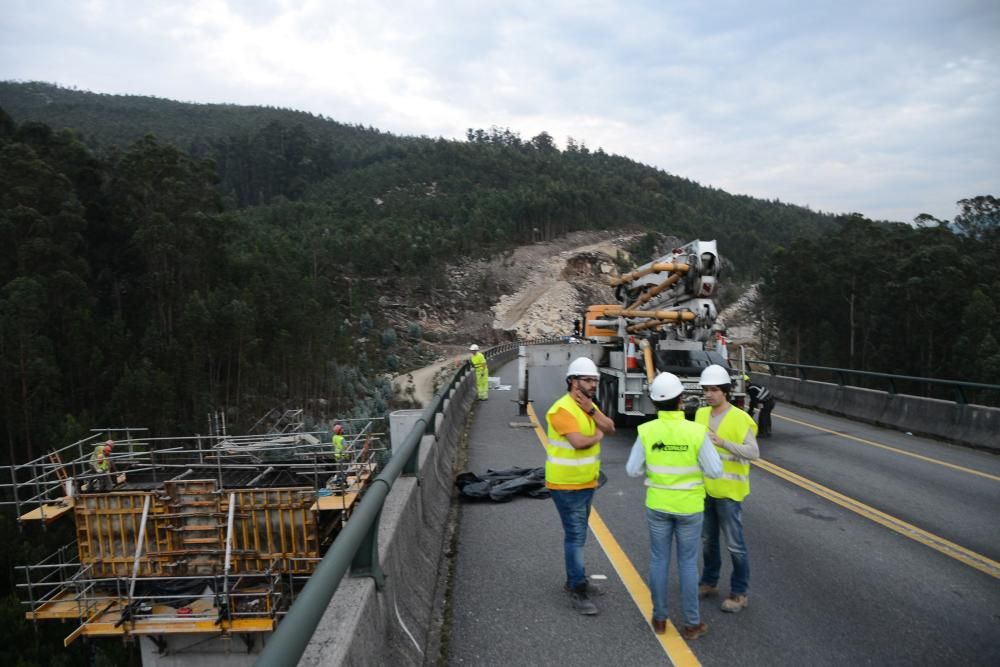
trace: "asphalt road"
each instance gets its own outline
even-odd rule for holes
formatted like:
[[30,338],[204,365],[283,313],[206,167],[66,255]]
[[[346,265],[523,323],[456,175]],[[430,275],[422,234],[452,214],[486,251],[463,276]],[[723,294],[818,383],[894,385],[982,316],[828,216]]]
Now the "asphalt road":
[[[670,631],[664,641],[649,628],[644,585],[648,562],[648,541],[643,513],[644,491],[641,481],[625,477],[624,464],[636,431],[623,428],[602,443],[602,467],[610,481],[596,493],[595,510],[608,531],[587,536],[587,574],[607,576],[607,594],[597,599],[600,615],[579,617],[563,590],[562,532],[551,500],[520,498],[508,503],[461,502],[448,643],[449,665],[571,664],[622,665],[700,664],[711,665],[998,665],[1000,660],[1000,457],[779,404],[774,411],[773,437],[760,441],[764,466],[754,466],[744,516],[752,570],[749,608],[734,616],[719,611],[719,599],[702,601],[702,617],[711,625],[707,636],[686,644]],[[502,384],[515,385],[510,392],[493,391],[489,401],[476,403],[470,425],[468,471],[544,465],[544,452],[538,435],[517,412],[514,362],[501,369]],[[543,425],[545,410],[558,395],[532,397]],[[671,573],[671,601],[678,598],[675,564]],[[638,572],[639,587],[628,588],[630,567]],[[724,563],[721,592],[726,593],[730,568]],[[680,616],[672,603],[671,620],[680,627]]]

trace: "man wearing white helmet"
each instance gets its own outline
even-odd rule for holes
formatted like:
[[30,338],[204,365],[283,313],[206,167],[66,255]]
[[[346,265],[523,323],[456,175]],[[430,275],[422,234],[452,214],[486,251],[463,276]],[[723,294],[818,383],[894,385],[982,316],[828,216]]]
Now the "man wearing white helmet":
[[723,462],[723,476],[716,480],[706,480],[705,518],[703,532],[703,547],[704,566],[698,591],[702,597],[717,595],[721,564],[719,532],[724,536],[733,565],[729,596],[722,602],[721,609],[726,612],[736,613],[747,607],[750,570],[748,551],[743,532],[742,515],[742,501],[749,493],[750,461],[760,457],[756,439],[757,425],[747,413],[730,404],[727,398],[732,387],[729,372],[722,366],[712,364],[701,373],[700,381],[707,406],[697,410],[695,421],[709,428],[709,436]]
[[702,530],[706,477],[714,478],[722,474],[722,464],[710,440],[706,426],[685,420],[682,403],[684,388],[679,379],[671,373],[660,373],[649,388],[650,397],[657,410],[657,418],[640,426],[626,466],[626,473],[632,477],[646,476],[646,516],[650,542],[650,563],[649,584],[653,605],[651,623],[656,634],[665,634],[668,611],[668,581],[672,544],[676,537],[681,596],[681,606],[684,622],[681,634],[685,639],[692,640],[704,635],[708,629],[707,623],[701,622],[698,598],[698,551]]
[[479,346],[476,344],[472,344],[469,349],[471,353],[470,362],[474,369],[476,374],[477,386],[477,395],[479,400],[488,400],[488,381],[489,373],[486,359],[483,353],[479,351]]
[[600,592],[586,577],[583,559],[590,512],[600,473],[600,445],[602,437],[615,431],[614,423],[598,409],[594,402],[599,375],[596,365],[590,358],[581,357],[571,361],[566,374],[567,393],[554,403],[546,414],[548,428],[547,457],[545,467],[546,485],[557,509],[564,529],[564,553],[566,573],[565,590],[570,593],[573,607],[581,614],[590,615],[599,613],[589,595]]

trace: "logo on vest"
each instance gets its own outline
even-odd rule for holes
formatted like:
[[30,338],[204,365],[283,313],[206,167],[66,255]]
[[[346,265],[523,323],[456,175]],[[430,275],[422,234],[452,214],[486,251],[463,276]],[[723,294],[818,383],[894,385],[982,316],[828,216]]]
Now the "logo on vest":
[[687,451],[690,447],[687,445],[670,445],[660,442],[652,445],[650,450],[657,451],[667,451],[680,452]]

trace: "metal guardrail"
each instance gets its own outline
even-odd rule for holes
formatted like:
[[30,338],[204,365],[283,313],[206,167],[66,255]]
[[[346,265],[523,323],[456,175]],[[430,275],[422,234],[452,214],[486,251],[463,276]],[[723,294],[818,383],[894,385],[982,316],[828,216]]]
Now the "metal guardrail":
[[[830,378],[840,386],[864,386],[862,385],[852,385],[846,378],[855,376],[866,379],[873,380],[876,385],[887,383],[889,394],[898,394],[899,383],[908,383],[926,387],[948,387],[955,391],[954,403],[963,405],[969,403],[967,390],[979,391],[981,396],[986,396],[984,404],[990,404],[988,400],[990,394],[1000,398],[1000,384],[988,384],[874,372],[840,368],[759,360],[748,360],[748,363],[767,367],[771,375],[779,375],[778,370],[789,369],[796,371],[796,376],[803,380],[816,379],[817,376]],[[994,399],[992,405],[1000,404],[1000,400]],[[813,378],[809,377],[812,372]]]
[[[376,478],[370,482],[360,503],[274,632],[255,663],[259,667],[293,667],[297,665],[339,584],[349,569],[353,576],[371,576],[379,589],[385,581],[378,558],[377,535],[382,508],[393,484],[400,474],[416,474],[420,441],[433,432],[436,413],[442,412],[446,398],[473,370],[468,360],[456,370],[451,379],[424,410],[399,448]],[[488,358],[495,359],[514,353],[525,340],[498,346],[485,351]]]

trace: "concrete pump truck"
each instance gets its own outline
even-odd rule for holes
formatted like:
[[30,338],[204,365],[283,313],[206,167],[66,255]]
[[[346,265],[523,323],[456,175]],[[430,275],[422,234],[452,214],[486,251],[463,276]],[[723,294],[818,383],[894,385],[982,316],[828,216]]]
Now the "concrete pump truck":
[[746,399],[744,377],[714,346],[713,334],[720,328],[715,300],[722,268],[715,241],[695,240],[626,274],[613,277],[611,281],[618,304],[592,305],[587,308],[582,337],[595,345],[590,354],[599,368],[598,405],[605,414],[620,423],[656,414],[648,394],[648,386],[659,372],[670,372],[678,376],[685,386],[685,410],[692,411],[700,404],[701,392],[698,382],[702,369],[714,363],[729,369],[733,390],[729,401],[742,408]]

